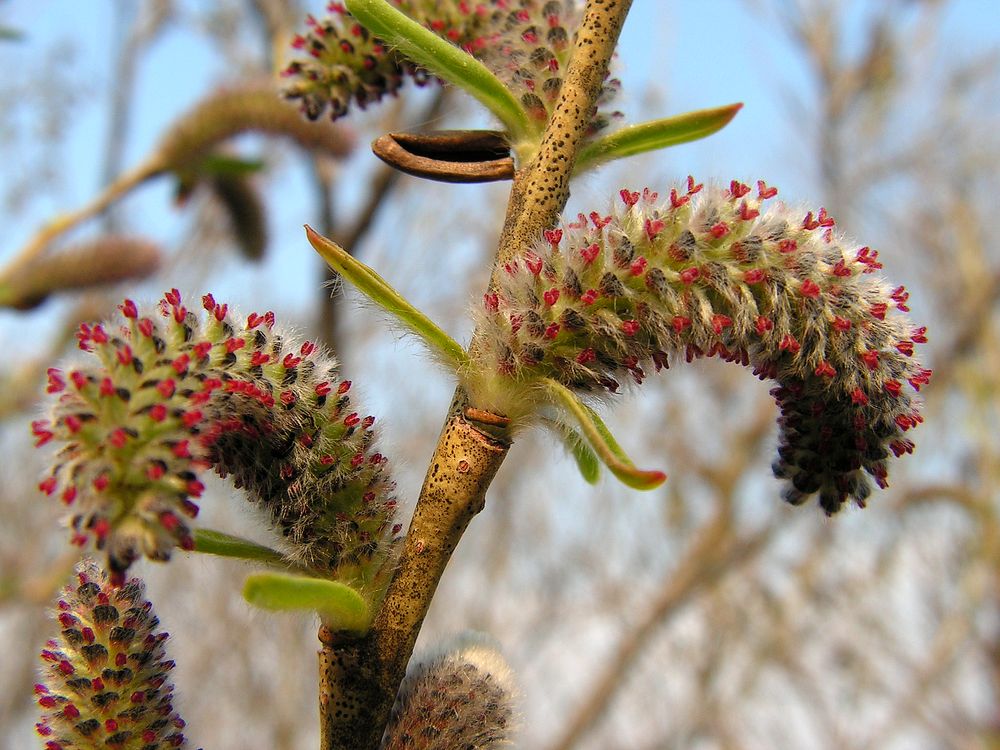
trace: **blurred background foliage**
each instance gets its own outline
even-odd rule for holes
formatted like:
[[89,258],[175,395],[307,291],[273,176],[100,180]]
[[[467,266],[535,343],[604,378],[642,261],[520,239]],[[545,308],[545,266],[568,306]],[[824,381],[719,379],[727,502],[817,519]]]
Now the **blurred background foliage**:
[[[707,360],[660,375],[607,410],[608,420],[641,465],[664,467],[671,477],[661,490],[639,495],[608,480],[589,488],[545,434],[520,438],[442,582],[423,634],[423,645],[472,627],[500,640],[522,683],[523,747],[565,750],[572,748],[1000,748],[1000,385],[1000,245],[994,233],[1000,166],[1000,32],[990,0],[721,0],[706,4],[636,1],[618,56],[628,121],[742,100],[747,105],[730,127],[707,141],[607,167],[576,185],[568,214],[602,208],[621,186],[667,188],[693,172],[699,179],[766,179],[789,202],[827,207],[844,231],[879,249],[889,278],[910,288],[914,320],[930,327],[929,365],[935,369],[916,455],[895,466],[891,488],[836,519],[782,505],[771,471],[775,411],[766,387],[741,370]],[[48,627],[45,611],[76,558],[58,524],[59,510],[35,489],[46,456],[32,449],[27,423],[36,416],[47,366],[72,354],[76,324],[108,314],[123,295],[151,299],[171,286],[277,315],[333,345],[381,425],[404,499],[414,498],[454,384],[348,289],[332,294],[300,231],[306,221],[336,237],[457,337],[469,338],[468,305],[483,291],[507,187],[430,184],[389,173],[364,145],[381,132],[429,124],[441,128],[488,124],[474,106],[456,94],[407,86],[404,97],[348,119],[341,132],[357,146],[344,158],[307,153],[286,142],[248,133],[226,143],[226,154],[259,164],[232,188],[187,190],[176,176],[153,180],[52,246],[50,256],[109,233],[141,233],[159,246],[158,266],[140,281],[63,291],[0,312],[0,519],[1,748],[33,747],[35,659]],[[146,155],[175,119],[221,84],[259,78],[281,64],[289,40],[312,5],[294,0],[149,0],[141,3],[55,3],[54,13],[17,0],[1,4],[0,153],[1,270],[49,217],[85,202]],[[172,641],[180,709],[198,746],[299,748],[317,745],[315,622],[252,611],[239,597],[242,565],[182,555],[168,566],[138,565]],[[204,501],[204,525],[266,540],[260,525],[225,483],[214,482]],[[230,205],[236,188],[252,192],[258,224],[249,228]]]

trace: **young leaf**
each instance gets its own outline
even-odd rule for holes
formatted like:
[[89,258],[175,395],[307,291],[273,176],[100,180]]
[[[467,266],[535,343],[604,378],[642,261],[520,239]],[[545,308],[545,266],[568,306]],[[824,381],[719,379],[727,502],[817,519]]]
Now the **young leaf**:
[[223,153],[215,152],[209,154],[197,164],[197,170],[202,174],[207,175],[230,176],[242,176],[260,172],[264,167],[264,162],[258,159],[248,159]]
[[362,293],[389,313],[407,328],[419,336],[430,349],[441,356],[456,370],[468,364],[468,355],[459,344],[394,289],[375,271],[354,258],[346,251],[330,239],[324,237],[307,225],[305,229],[310,243],[332,269],[336,271],[358,288]]
[[627,456],[596,412],[581,402],[573,392],[557,381],[544,377],[543,382],[554,403],[577,421],[582,433],[596,454],[615,476],[626,485],[635,489],[646,490],[653,489],[665,481],[666,474],[657,470],[646,470],[638,469]]
[[499,119],[510,135],[513,143],[538,133],[538,128],[533,125],[524,109],[507,88],[490,70],[469,54],[433,33],[383,0],[346,0],[345,7],[362,25],[410,60],[422,66],[438,77],[462,89],[478,100]]
[[555,420],[547,421],[547,425],[557,432],[562,441],[565,448],[575,460],[581,475],[588,484],[596,484],[600,477],[600,462],[597,456],[582,436],[575,430]]
[[720,130],[729,123],[742,107],[742,102],[716,108],[694,111],[621,129],[596,139],[584,146],[578,156],[575,171],[579,173],[605,162],[664,148],[704,138]]
[[284,557],[276,551],[252,541],[210,529],[195,529],[194,534],[195,545],[192,551],[226,557],[257,561],[272,564],[284,564]]
[[318,612],[324,624],[331,629],[364,632],[369,627],[372,613],[365,599],[354,589],[340,582],[322,579],[271,572],[251,574],[246,580],[243,591],[244,598],[252,605],[274,611],[311,610]]

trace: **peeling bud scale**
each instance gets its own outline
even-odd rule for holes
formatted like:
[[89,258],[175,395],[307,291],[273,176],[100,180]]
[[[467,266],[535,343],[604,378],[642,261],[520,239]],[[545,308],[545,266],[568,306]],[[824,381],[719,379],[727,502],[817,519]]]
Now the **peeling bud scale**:
[[77,566],[76,583],[65,588],[58,603],[60,635],[47,643],[41,653],[42,681],[33,690],[42,715],[35,727],[47,750],[73,750],[77,748],[131,748],[151,750],[186,747],[185,723],[173,708],[173,686],[168,677],[175,664],[165,657],[166,633],[156,632],[159,622],[144,594],[143,584],[135,578],[115,588],[96,564],[84,561]]
[[[780,409],[780,441],[774,473],[786,481],[785,499],[797,505],[816,495],[826,513],[836,513],[848,499],[863,506],[874,482],[886,487],[888,457],[912,452],[913,444],[901,435],[922,421],[915,394],[931,376],[913,357],[916,345],[926,342],[926,328],[914,326],[906,316],[909,294],[873,273],[882,267],[875,252],[834,233],[834,219],[823,209],[805,214],[768,202],[778,191],[761,180],[755,190],[734,180],[728,188],[704,188],[689,177],[687,188],[673,188],[662,204],[651,191],[620,190],[609,218],[592,226],[577,221],[547,232],[531,251],[551,271],[550,279],[521,270],[501,279],[495,305],[480,317],[487,334],[477,370],[495,375],[469,378],[471,392],[503,413],[511,410],[510,394],[525,390],[535,378],[550,377],[581,391],[599,392],[624,371],[641,381],[640,363],[652,360],[657,369],[667,365],[668,356],[715,356],[750,366],[758,376],[778,381],[772,393]],[[645,261],[640,273],[614,259],[641,257]],[[573,295],[570,289],[601,289],[600,295]],[[508,323],[513,318],[538,322],[515,328]]]
[[69,525],[75,542],[90,540],[107,554],[110,570],[119,578],[135,558],[167,559],[174,547],[193,548],[191,522],[204,486],[196,474],[209,467],[234,480],[269,516],[286,541],[289,558],[326,576],[371,576],[389,563],[393,553],[394,488],[383,460],[367,461],[374,451],[373,418],[361,419],[350,406],[350,381],[340,381],[337,363],[313,342],[300,343],[273,329],[272,312],[241,319],[207,294],[202,303],[207,313],[199,317],[182,306],[179,293],[172,289],[148,317],[141,317],[131,300],[121,306],[122,317],[115,324],[81,328],[80,346],[93,361],[65,377],[56,368],[48,371],[52,404],[50,416],[31,425],[37,444],[62,443],[51,472],[38,486],[70,507]]

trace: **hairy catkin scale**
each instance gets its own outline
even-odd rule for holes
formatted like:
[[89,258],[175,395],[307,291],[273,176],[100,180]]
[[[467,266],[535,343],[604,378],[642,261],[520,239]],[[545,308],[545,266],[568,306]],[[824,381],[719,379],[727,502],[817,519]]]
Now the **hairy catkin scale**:
[[487,750],[511,746],[515,726],[514,707],[516,692],[512,671],[497,649],[480,638],[468,638],[442,654],[420,661],[410,671],[400,687],[382,743],[382,750],[452,750],[468,748]]
[[304,149],[339,157],[347,156],[353,146],[353,139],[343,128],[329,123],[313,123],[303,120],[296,107],[282,100],[279,91],[271,81],[250,81],[213,92],[175,122],[162,138],[154,159],[165,170],[180,172],[198,167],[199,162],[216,149],[223,141],[244,132],[256,132],[289,138]]
[[119,748],[123,750],[163,750],[188,746],[182,731],[186,725],[172,707],[173,686],[168,677],[175,664],[165,656],[166,632],[157,632],[158,620],[144,596],[144,585],[136,578],[114,588],[102,570],[92,562],[84,561],[77,566],[75,585],[66,586],[53,614],[61,629],[58,637],[48,641],[41,653],[42,681],[35,685],[35,696],[42,713],[36,728],[47,750],[89,750],[95,748]]
[[834,221],[823,209],[803,215],[781,205],[761,206],[778,192],[759,181],[756,190],[734,180],[728,188],[703,188],[689,178],[686,188],[673,189],[664,202],[653,192],[621,191],[621,202],[606,215],[595,212],[547,232],[534,251],[508,266],[497,291],[485,295],[481,326],[487,331],[477,370],[494,376],[468,375],[467,384],[479,404],[505,412],[531,407],[517,395],[529,393],[538,377],[550,377],[583,392],[616,391],[623,375],[641,382],[650,363],[658,371],[680,354],[688,361],[710,355],[749,366],[760,378],[778,381],[772,393],[780,409],[780,441],[774,473],[787,481],[784,498],[797,505],[815,494],[826,513],[834,513],[850,498],[862,506],[870,492],[869,474],[881,488],[887,486],[887,457],[912,452],[914,444],[903,434],[922,420],[914,394],[931,376],[913,357],[915,345],[926,342],[925,328],[914,326],[906,315],[908,292],[890,286],[873,271],[882,268],[875,252],[834,233]]
[[289,558],[322,574],[350,583],[369,578],[390,561],[399,525],[393,523],[396,503],[384,456],[374,450],[373,417],[362,417],[351,407],[349,381],[340,380],[337,363],[312,342],[299,343],[274,330],[274,315],[252,313],[243,322],[207,294],[202,317],[188,311],[176,290],[167,293],[153,314],[144,316],[130,300],[121,305],[122,322],[80,327],[79,345],[99,361],[64,372],[50,369],[48,392],[55,396],[50,418],[32,423],[38,446],[54,440],[63,444],[41,489],[68,505],[74,542],[84,544],[91,538],[107,553],[110,568],[119,577],[139,555],[165,560],[176,545],[189,550],[194,545],[189,521],[199,510],[194,501],[204,489],[197,475],[209,466],[228,476],[267,512],[287,543]]
[[[457,0],[436,3],[426,0],[391,0],[402,12],[473,55],[491,69],[517,96],[526,110],[542,124],[547,120],[558,96],[580,15],[578,3],[573,0]],[[373,37],[349,15],[340,3],[328,4],[329,16],[321,21],[307,16],[308,31],[294,38],[292,46],[302,54],[284,70],[286,96],[300,101],[304,114],[315,119],[328,109],[333,120],[346,115],[352,103],[362,108],[398,91],[407,76],[412,76],[420,86],[429,80],[427,74]],[[591,115],[591,132],[597,132],[618,115],[594,111]],[[608,102],[618,89],[618,81],[607,81],[598,105]]]

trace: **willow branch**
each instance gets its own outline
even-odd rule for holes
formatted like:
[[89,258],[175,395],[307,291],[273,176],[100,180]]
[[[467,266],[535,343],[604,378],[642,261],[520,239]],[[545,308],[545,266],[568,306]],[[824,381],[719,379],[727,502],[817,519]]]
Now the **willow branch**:
[[[396,576],[369,634],[358,641],[321,629],[320,677],[321,749],[377,747],[418,634],[443,571],[469,522],[485,505],[485,493],[507,453],[511,437],[498,418],[492,425],[466,417],[467,395],[458,390],[433,455],[409,529]],[[497,254],[498,265],[525,250],[548,228],[555,224],[569,197],[569,181],[580,144],[587,130],[587,120],[601,87],[632,0],[588,0],[560,96],[535,158],[516,174]]]

